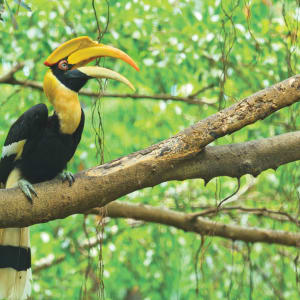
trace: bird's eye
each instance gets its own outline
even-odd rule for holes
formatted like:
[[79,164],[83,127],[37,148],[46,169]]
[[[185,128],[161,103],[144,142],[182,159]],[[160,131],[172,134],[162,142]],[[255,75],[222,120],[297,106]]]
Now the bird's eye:
[[63,60],[58,63],[58,67],[59,69],[64,71],[68,70],[68,62],[65,60]]

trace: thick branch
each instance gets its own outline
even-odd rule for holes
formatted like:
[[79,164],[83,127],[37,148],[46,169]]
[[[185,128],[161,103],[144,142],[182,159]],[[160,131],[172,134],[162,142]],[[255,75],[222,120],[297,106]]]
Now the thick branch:
[[[295,143],[300,132],[267,140],[252,142],[257,143],[257,148],[252,144],[247,143],[213,148],[210,154],[212,160],[209,159],[209,150],[203,151],[204,147],[217,138],[238,130],[247,125],[264,118],[283,107],[293,104],[300,99],[300,76],[297,75],[253,95],[197,123],[193,126],[162,142],[140,151],[114,161],[78,174],[77,179],[72,188],[66,188],[58,183],[50,182],[40,184],[35,187],[39,196],[32,205],[28,202],[18,189],[8,190],[2,190],[0,194],[0,227],[20,227],[64,217],[75,213],[84,212],[91,208],[104,205],[122,196],[139,189],[156,185],[162,182],[170,180],[181,180],[189,178],[203,178],[207,181],[215,176],[227,175],[236,177],[248,173],[257,175],[266,168],[275,168],[282,164],[299,159],[299,142]],[[221,154],[227,148],[228,160]],[[257,156],[264,159],[257,163]],[[285,142],[277,142],[281,137]],[[230,166],[225,163],[231,160]],[[270,143],[269,147],[265,147],[266,143]],[[265,146],[259,147],[260,142]],[[238,168],[234,168],[234,161]],[[233,158],[234,150],[237,150]],[[291,146],[286,148],[287,143]],[[279,150],[275,150],[276,145]],[[203,169],[204,164],[207,168]]]
[[[32,206],[18,189],[0,190],[0,227],[19,227],[30,225],[68,216],[75,213],[82,213],[94,207],[103,206],[109,202],[138,189],[155,185],[165,181],[174,180],[181,180],[191,178],[203,178],[207,181],[215,176],[226,176],[239,177],[248,173],[256,175],[269,168],[276,168],[283,164],[300,159],[300,132],[294,132],[274,137],[245,143],[221,146],[208,147],[197,155],[183,160],[173,160],[163,159],[164,143],[161,148],[157,145],[92,169],[79,173],[72,188],[55,180],[34,186],[39,196],[35,198]],[[154,149],[159,153],[150,160],[148,156]]]
[[[186,231],[198,233],[204,235],[221,237],[234,240],[239,240],[247,242],[258,242],[279,244],[289,246],[300,247],[300,234],[280,231],[244,227],[232,225],[228,225],[213,221],[208,220],[200,217],[194,219],[194,214],[183,213],[161,208],[152,207],[148,205],[138,205],[117,201],[107,205],[107,216],[114,218],[127,218],[173,226],[179,229]],[[100,210],[97,207],[88,213],[100,214]]]
[[[79,94],[91,97],[98,97],[100,96],[104,98],[123,98],[142,99],[163,100],[168,101],[166,100],[171,100],[184,102],[190,104],[194,104],[201,105],[199,104],[215,105],[207,100],[196,98],[198,94],[214,87],[215,85],[212,84],[206,87],[205,87],[193,94],[187,97],[176,96],[165,94],[150,95],[142,94],[127,94],[107,93],[103,93],[99,94],[99,93],[84,89],[79,92]],[[43,84],[39,82],[30,80],[19,80],[14,77],[15,73],[21,69],[25,64],[18,64],[11,69],[8,73],[0,77],[0,84],[4,84],[17,85],[25,87],[29,87],[36,90],[43,91]]]

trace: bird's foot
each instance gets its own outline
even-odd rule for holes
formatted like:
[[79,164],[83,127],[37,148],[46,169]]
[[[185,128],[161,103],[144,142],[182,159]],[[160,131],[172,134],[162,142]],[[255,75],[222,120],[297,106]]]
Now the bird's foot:
[[56,176],[63,181],[63,182],[67,180],[69,184],[69,186],[73,186],[72,185],[75,181],[75,179],[73,173],[69,171],[64,171],[58,174],[60,175]]
[[19,187],[25,195],[28,200],[32,203],[33,202],[32,195],[32,194],[36,196],[37,198],[37,194],[34,189],[31,183],[24,179],[20,179],[18,182],[18,185]]

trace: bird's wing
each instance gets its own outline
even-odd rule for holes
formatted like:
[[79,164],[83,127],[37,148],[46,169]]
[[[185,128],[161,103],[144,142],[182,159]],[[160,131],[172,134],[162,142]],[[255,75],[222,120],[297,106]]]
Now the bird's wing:
[[37,134],[47,125],[48,115],[48,110],[45,104],[37,104],[29,109],[19,117],[11,127],[9,131],[3,146],[2,150],[2,154],[0,162],[0,183],[5,184],[8,176],[14,167],[14,162],[21,158],[24,146],[27,140],[34,137]]

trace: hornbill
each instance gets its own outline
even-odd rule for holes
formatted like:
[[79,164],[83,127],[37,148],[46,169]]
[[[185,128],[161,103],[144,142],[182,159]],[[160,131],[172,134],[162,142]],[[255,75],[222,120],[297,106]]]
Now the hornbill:
[[[124,83],[134,90],[132,84],[123,76],[111,70],[96,66],[85,66],[90,62],[97,58],[105,56],[119,58],[138,70],[136,63],[126,54],[120,50],[94,41],[85,35],[68,41],[61,45],[51,53],[44,63],[49,69],[45,76],[43,85],[46,96],[54,108],[53,116],[48,116],[48,110],[45,104],[37,104],[29,109],[11,126],[4,144],[0,165],[0,183],[7,188],[19,186],[27,198],[32,202],[35,192],[32,184],[50,180],[58,176],[63,180],[68,180],[70,185],[74,182],[74,177],[70,172],[64,171],[68,162],[74,154],[82,135],[85,117],[78,98],[78,92],[90,78],[107,78],[116,80]],[[0,229],[0,299],[25,299],[30,295],[31,287],[31,257],[29,235],[29,228],[12,228]]]

